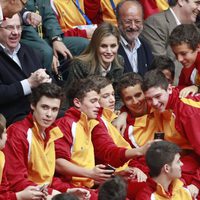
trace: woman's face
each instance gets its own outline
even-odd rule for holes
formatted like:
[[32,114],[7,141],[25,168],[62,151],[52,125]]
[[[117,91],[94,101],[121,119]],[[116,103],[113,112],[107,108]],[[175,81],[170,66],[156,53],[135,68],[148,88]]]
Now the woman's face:
[[102,67],[108,68],[110,64],[111,64],[115,57],[117,53],[119,45],[116,37],[112,35],[108,36],[107,36],[103,38],[100,44],[99,49],[98,56],[100,60],[100,63],[104,66]]

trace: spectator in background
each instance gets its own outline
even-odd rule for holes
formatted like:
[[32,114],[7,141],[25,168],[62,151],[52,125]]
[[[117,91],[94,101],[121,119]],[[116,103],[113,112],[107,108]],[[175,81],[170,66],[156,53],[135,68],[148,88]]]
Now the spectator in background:
[[66,193],[62,193],[64,194],[58,194],[53,197],[52,200],[79,200],[79,198],[74,195]]
[[49,70],[51,70],[51,66],[57,73],[57,67],[59,64],[59,59],[69,58],[73,55],[79,55],[85,48],[88,45],[88,41],[85,39],[77,37],[63,37],[63,33],[57,20],[55,14],[54,14],[49,1],[43,0],[39,0],[35,1],[33,0],[29,0],[26,5],[27,11],[36,12],[42,16],[42,22],[35,28],[30,25],[25,25],[22,34],[22,42],[28,45],[37,50],[41,53],[43,60],[43,66]]
[[[96,7],[101,3],[96,1],[88,2],[87,1],[89,0],[74,0],[70,1],[54,0],[49,0],[51,1],[51,5],[54,11],[57,16],[58,20],[63,32],[64,32],[65,36],[77,36],[86,38],[91,39],[93,33],[97,26],[94,22],[94,25],[92,20],[91,22],[90,15],[94,16],[93,15],[92,10],[100,7]],[[85,12],[85,3],[86,1],[87,11],[88,13]],[[97,10],[97,14],[98,16],[98,12]]]
[[118,30],[114,25],[105,22],[98,26],[94,33],[92,37],[89,45],[83,54],[73,59],[69,67],[69,76],[68,80],[69,84],[72,80],[77,80],[83,78],[85,78],[91,75],[98,75],[105,76],[114,82],[114,86],[120,78],[124,71],[124,61],[122,57],[117,54],[119,46],[119,42],[120,38]]
[[2,22],[5,17],[11,17],[15,14],[21,11],[25,5],[27,1],[28,0],[18,0],[12,1],[14,0],[0,0],[0,23]]
[[197,15],[199,14],[200,8],[200,1],[198,0],[185,0],[181,1],[177,0],[170,0],[169,3],[169,9],[160,13],[151,16],[147,19],[145,20],[144,24],[144,28],[142,34],[141,34],[143,38],[147,40],[151,46],[152,50],[154,56],[165,55],[169,57],[174,61],[175,65],[175,78],[174,82],[177,86],[178,81],[178,77],[179,77],[182,66],[179,62],[177,62],[173,53],[168,43],[168,39],[170,34],[174,28],[178,25],[182,23],[194,23],[196,20]]
[[0,27],[0,93],[1,97],[0,102],[0,112],[4,115],[7,120],[7,125],[9,125],[13,122],[21,119],[25,117],[30,111],[30,107],[28,97],[32,89],[37,86],[41,83],[46,82],[52,82],[50,77],[43,68],[40,57],[33,49],[23,44],[19,43],[21,36],[22,28],[20,16],[16,14],[11,18],[6,18],[2,23]]
[[125,182],[122,177],[116,176],[115,177],[110,179],[105,182],[100,186],[99,191],[98,200],[124,200],[126,199],[127,187]]
[[124,71],[127,72],[137,72],[142,76],[150,69],[150,65],[152,61],[152,56],[151,49],[147,43],[143,40],[139,38],[140,33],[142,32],[143,26],[143,14],[142,5],[136,0],[123,0],[117,5],[116,12],[119,30],[120,30],[121,38],[120,44],[119,48],[118,53],[124,57],[125,63],[125,67]]
[[165,141],[159,141],[161,142],[156,142],[151,145],[147,152],[146,157],[146,162],[150,170],[150,174],[151,178],[148,179],[146,184],[138,193],[135,200],[148,200],[153,199],[157,200],[161,199],[165,200],[170,199],[174,200],[179,199],[183,199],[192,200],[192,197],[188,189],[184,187],[184,183],[180,180],[181,176],[181,167],[183,164],[180,159],[180,154],[181,150],[178,146],[172,143]]

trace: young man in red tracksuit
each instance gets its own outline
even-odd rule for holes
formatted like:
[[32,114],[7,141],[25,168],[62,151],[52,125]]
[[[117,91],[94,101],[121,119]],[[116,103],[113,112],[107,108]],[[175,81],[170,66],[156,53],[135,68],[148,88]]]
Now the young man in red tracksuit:
[[[50,196],[60,193],[58,190],[62,192],[71,192],[73,190],[68,182],[63,183],[59,178],[54,178],[55,166],[55,148],[54,141],[63,136],[61,130],[56,126],[52,126],[57,116],[61,102],[62,96],[61,88],[54,84],[48,83],[43,83],[33,90],[32,89],[31,102],[31,107],[32,111],[24,120],[14,123],[7,129],[8,137],[7,143],[4,150],[6,159],[7,178],[10,184],[11,191],[17,192],[22,190],[28,186],[37,186],[39,188],[44,186],[43,190]],[[89,191],[78,189],[83,196],[89,195]],[[33,198],[38,200],[37,194],[33,193]]]
[[150,199],[159,200],[181,200],[183,199],[192,200],[192,197],[188,189],[184,187],[183,181],[179,180],[181,177],[181,166],[184,164],[180,160],[180,153],[181,149],[176,145],[172,143],[165,141],[160,141],[152,144],[148,150],[146,156],[146,162],[150,170],[150,174],[151,178],[149,178],[142,189],[137,193],[136,200],[152,200]]
[[177,88],[173,88],[167,81],[165,77],[161,71],[153,70],[146,73],[144,77],[143,91],[144,91],[146,99],[148,104],[159,111],[159,112],[163,112],[167,109],[172,110],[175,117],[175,127],[178,132],[183,135],[183,137],[187,138],[189,142],[196,154],[192,153],[193,160],[189,155],[189,157],[192,166],[196,161],[197,165],[195,168],[195,175],[189,176],[188,179],[185,176],[184,178],[188,185],[188,189],[189,189],[193,197],[195,197],[199,194],[200,182],[200,165],[197,163],[200,163],[199,157],[200,153],[200,140],[199,136],[200,128],[199,124],[200,116],[200,95],[192,96],[190,95],[184,98],[179,98],[179,91]]

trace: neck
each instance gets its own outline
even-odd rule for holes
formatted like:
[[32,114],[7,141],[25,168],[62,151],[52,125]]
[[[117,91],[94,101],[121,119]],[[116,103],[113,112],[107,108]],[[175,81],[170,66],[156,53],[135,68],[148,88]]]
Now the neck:
[[159,175],[158,177],[154,177],[153,180],[157,183],[161,185],[162,185],[162,186],[166,192],[169,192],[169,187],[172,181],[167,177],[164,175]]
[[177,6],[171,7],[171,8],[174,12],[176,16],[181,23],[183,23],[182,18],[182,11],[180,9],[179,5],[175,5]]

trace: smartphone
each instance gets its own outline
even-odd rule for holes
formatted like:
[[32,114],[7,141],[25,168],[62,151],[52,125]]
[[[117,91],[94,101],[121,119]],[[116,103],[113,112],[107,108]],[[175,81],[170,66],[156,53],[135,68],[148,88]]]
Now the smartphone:
[[50,184],[46,183],[44,184],[39,186],[39,191],[43,191],[45,187],[46,187]]
[[164,140],[164,132],[155,132],[154,135],[154,139],[160,139]]
[[107,170],[111,170],[115,171],[117,169],[109,164],[107,164],[105,169]]

